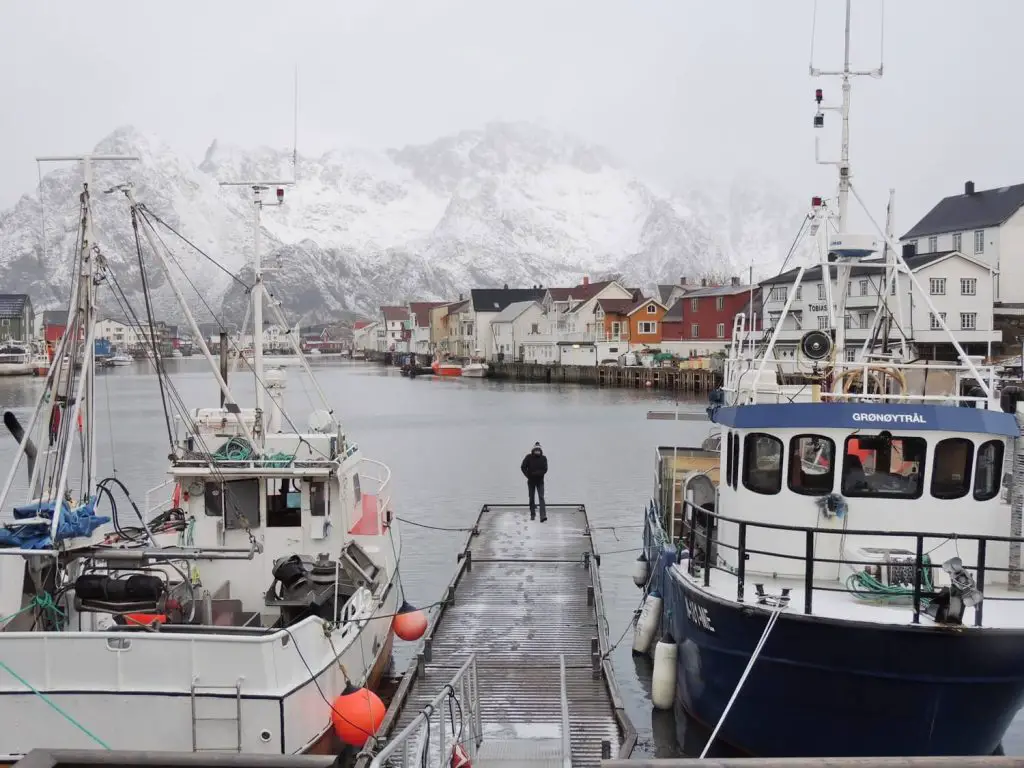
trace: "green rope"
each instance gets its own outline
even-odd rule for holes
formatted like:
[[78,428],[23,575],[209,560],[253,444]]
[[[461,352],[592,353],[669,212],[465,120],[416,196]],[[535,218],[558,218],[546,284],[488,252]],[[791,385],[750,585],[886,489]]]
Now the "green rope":
[[58,627],[65,616],[64,612],[60,609],[48,593],[44,593],[34,597],[27,605],[18,611],[6,617],[0,617],[0,624],[4,624],[9,621],[36,608],[44,612],[49,612],[54,620]]
[[[251,444],[244,438],[232,437],[213,454],[214,459],[225,461],[246,461],[255,458],[255,452]],[[264,456],[260,463],[264,466],[270,468],[284,468],[290,466],[295,461],[295,454],[280,452]]]
[[[884,584],[863,570],[850,575],[846,580],[846,586],[849,592],[858,598],[868,600],[879,600],[884,601],[905,599],[914,595],[914,588],[909,588]],[[930,558],[926,554],[922,559],[922,569],[921,592],[932,592],[934,587],[931,576]],[[926,598],[922,598],[922,604],[930,601]]]
[[0,667],[7,672],[19,682],[42,699],[42,701],[53,709],[70,723],[80,730],[87,736],[106,750],[112,749],[109,745],[79,722],[48,697],[15,672],[4,662],[0,660]]

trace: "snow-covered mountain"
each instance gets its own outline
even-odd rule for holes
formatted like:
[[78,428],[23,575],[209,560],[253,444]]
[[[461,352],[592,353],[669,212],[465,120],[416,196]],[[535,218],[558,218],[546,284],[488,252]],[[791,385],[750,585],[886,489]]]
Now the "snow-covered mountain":
[[[285,206],[265,209],[263,243],[269,283],[291,319],[328,320],[347,312],[375,313],[378,304],[451,297],[477,286],[575,284],[585,275],[621,274],[630,284],[647,285],[707,274],[746,274],[752,262],[757,276],[778,267],[804,214],[802,201],[784,195],[765,179],[744,179],[666,192],[633,176],[601,148],[529,124],[497,123],[421,145],[383,152],[339,149],[315,158],[298,156],[296,185],[286,192]],[[270,149],[245,150],[213,142],[198,166],[157,138],[129,127],[116,130],[97,145],[96,152],[138,155],[139,162],[97,164],[94,197],[97,238],[120,284],[134,300],[140,288],[138,259],[126,200],[119,194],[103,195],[102,191],[130,179],[140,201],[209,256],[245,280],[252,239],[248,190],[218,182],[293,177],[291,151]],[[62,305],[66,301],[77,228],[80,169],[70,166],[42,177],[42,211],[36,189],[0,215],[0,291],[29,291],[37,307]],[[204,320],[206,304],[237,322],[245,290],[208,260],[166,232],[162,235],[196,289],[187,291]],[[170,290],[154,264],[146,270],[155,288],[157,311],[171,316]],[[40,233],[45,218],[45,251]]]

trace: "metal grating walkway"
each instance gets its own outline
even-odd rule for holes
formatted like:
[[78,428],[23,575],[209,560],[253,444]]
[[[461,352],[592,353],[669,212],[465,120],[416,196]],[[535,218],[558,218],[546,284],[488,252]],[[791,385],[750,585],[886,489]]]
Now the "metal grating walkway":
[[431,701],[472,653],[476,653],[484,744],[491,740],[560,738],[561,708],[559,654],[565,657],[573,767],[600,766],[603,741],[610,747],[610,757],[628,757],[635,742],[635,733],[622,709],[609,660],[602,658],[608,647],[599,580],[586,511],[582,505],[548,506],[547,522],[531,521],[526,506],[484,506],[448,592],[449,601],[433,622],[419,650],[417,662],[400,687],[385,724],[395,732],[409,723]]

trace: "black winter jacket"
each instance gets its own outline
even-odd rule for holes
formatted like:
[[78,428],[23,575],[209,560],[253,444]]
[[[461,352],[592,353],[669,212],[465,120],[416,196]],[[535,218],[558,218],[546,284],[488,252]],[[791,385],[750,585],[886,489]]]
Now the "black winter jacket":
[[529,479],[542,480],[548,469],[547,457],[543,454],[536,455],[531,452],[526,455],[521,465],[521,472]]

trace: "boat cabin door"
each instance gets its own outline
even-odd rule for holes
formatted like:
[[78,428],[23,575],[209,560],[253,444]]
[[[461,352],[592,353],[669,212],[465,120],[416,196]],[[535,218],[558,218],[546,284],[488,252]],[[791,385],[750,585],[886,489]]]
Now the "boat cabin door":
[[[703,552],[706,536],[714,537],[714,518],[693,510],[694,507],[715,512],[718,491],[706,472],[692,471],[683,475],[681,482],[682,498],[687,502],[681,505],[680,515],[673,509],[670,527],[673,542],[681,540],[691,549],[691,556],[696,557],[696,552]],[[712,551],[716,547],[712,543]]]

